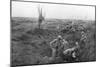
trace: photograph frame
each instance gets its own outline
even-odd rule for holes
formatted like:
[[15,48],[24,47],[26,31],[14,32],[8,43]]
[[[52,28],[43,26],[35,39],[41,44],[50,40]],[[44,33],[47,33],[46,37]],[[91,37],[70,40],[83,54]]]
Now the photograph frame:
[[[11,20],[12,20],[12,1],[15,1],[15,2],[46,3],[46,4],[59,4],[60,5],[90,6],[95,8],[95,27],[96,27],[96,5],[87,5],[88,4],[56,3],[56,2],[42,2],[42,1],[22,1],[22,0],[10,0],[10,64],[12,66],[12,61],[11,60],[12,60],[12,55],[11,54],[12,54],[12,49],[11,48],[12,47],[12,39],[11,38],[12,38],[12,23],[11,23]],[[39,64],[39,65],[50,65],[50,64]],[[58,64],[58,63],[51,63],[51,64]],[[21,66],[28,66],[28,65],[21,65]],[[95,34],[96,34],[96,28],[95,28]],[[59,63],[59,64],[65,64],[65,63]],[[35,66],[33,64],[29,66],[32,66],[32,65]],[[95,37],[95,40],[96,40],[96,37]],[[95,45],[96,45],[96,42],[95,42]],[[89,61],[89,62],[92,62],[92,61]],[[78,62],[79,64],[80,62]],[[82,63],[84,63],[83,61]],[[96,54],[96,53],[95,53]],[[95,60],[96,61],[96,60]],[[94,62],[94,61],[93,61]],[[77,62],[76,62],[77,63]],[[37,64],[36,64],[37,65]]]

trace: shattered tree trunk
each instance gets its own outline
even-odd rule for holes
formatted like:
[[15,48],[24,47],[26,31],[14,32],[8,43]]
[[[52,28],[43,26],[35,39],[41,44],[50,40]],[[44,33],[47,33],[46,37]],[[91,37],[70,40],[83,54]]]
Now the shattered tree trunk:
[[41,29],[41,25],[44,20],[44,17],[42,13],[42,8],[38,7],[39,16],[38,19],[38,28]]

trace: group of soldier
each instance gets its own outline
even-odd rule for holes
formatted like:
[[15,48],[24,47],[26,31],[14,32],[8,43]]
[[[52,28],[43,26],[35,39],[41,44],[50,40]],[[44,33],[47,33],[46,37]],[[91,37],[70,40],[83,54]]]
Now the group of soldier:
[[[75,61],[73,60],[77,58],[77,53],[76,53],[79,48],[80,48],[79,43],[80,42],[75,42],[75,46],[71,48],[68,48],[68,45],[70,45],[68,41],[67,41],[60,35],[58,35],[58,37],[52,41],[50,42],[50,46],[52,50],[52,59],[55,59],[56,57],[60,57],[65,61]],[[38,19],[39,25],[39,29],[40,27],[40,26],[42,22],[44,19],[43,15],[42,14],[42,8],[41,11],[39,7],[38,11],[39,9],[39,21]],[[71,22],[69,23],[72,23],[67,25],[69,30],[69,27],[71,31],[75,32],[77,29],[74,29],[78,26],[76,26]],[[80,41],[84,43],[85,43],[86,39],[87,39],[86,35],[84,31],[81,32],[81,37]],[[59,25],[57,28],[60,29]],[[84,28],[82,25],[81,27],[84,29]],[[64,29],[64,31],[65,31],[65,30]]]
[[[50,46],[52,50],[52,56],[51,56],[53,60],[57,58],[58,57],[62,58],[64,62],[65,61],[68,62],[72,62],[76,60],[78,56],[77,57],[77,53],[80,48],[81,43],[80,45],[78,41],[77,40],[74,44],[75,46],[71,48],[67,47],[71,44],[60,35],[58,35],[57,38],[50,42]],[[81,36],[80,40],[81,42],[85,42],[87,38],[87,37],[84,31],[81,32]]]

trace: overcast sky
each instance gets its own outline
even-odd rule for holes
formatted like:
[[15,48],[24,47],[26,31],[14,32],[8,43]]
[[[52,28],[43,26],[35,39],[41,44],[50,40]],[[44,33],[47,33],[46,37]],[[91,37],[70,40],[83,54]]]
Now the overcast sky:
[[88,20],[94,20],[95,18],[95,7],[89,6],[80,6],[70,5],[66,5],[52,4],[40,3],[36,3],[22,2],[17,2],[13,1],[12,4],[12,17],[37,17],[38,15],[38,9],[37,8],[40,4],[40,6],[43,10],[43,14],[45,14],[45,17],[48,18],[56,18],[60,19],[58,18],[63,19],[81,19],[85,20],[83,19]]

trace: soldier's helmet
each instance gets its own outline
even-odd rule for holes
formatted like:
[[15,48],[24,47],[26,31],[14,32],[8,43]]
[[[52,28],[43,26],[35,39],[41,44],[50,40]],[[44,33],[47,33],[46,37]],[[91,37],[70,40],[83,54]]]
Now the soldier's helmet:
[[58,35],[58,39],[62,39],[62,36],[60,35]]
[[82,35],[86,33],[84,32],[83,30],[81,33]]
[[77,45],[78,45],[78,42],[74,43]]
[[75,42],[76,46],[79,47],[79,43],[77,42]]

